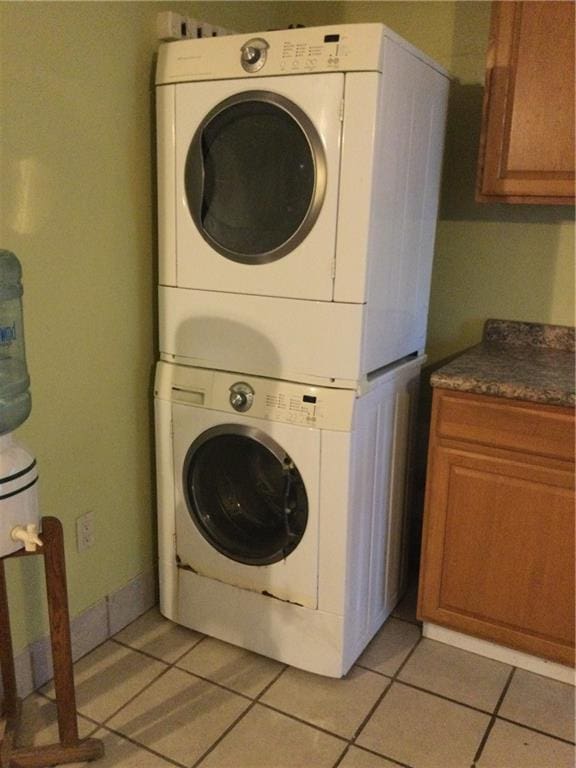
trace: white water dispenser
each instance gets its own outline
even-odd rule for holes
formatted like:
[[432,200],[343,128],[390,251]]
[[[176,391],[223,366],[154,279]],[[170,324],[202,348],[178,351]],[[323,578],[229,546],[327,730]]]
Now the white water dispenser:
[[21,267],[17,257],[10,251],[0,249],[0,558],[5,556],[23,547],[32,552],[41,542],[38,536],[39,516],[37,493],[38,476],[35,458],[14,439],[13,431],[27,419],[31,409],[30,384],[26,362],[23,327]]

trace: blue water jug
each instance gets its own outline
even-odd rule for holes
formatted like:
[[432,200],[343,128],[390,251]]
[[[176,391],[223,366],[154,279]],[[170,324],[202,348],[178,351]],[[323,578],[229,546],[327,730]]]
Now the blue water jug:
[[20,426],[28,417],[31,409],[30,382],[26,363],[23,324],[22,303],[21,299],[23,291],[21,280],[22,272],[18,259],[12,252],[0,249],[0,435],[8,433]]

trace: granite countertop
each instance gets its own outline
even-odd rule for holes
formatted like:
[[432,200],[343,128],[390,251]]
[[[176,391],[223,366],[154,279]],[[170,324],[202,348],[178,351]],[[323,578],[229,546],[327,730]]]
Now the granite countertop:
[[488,320],[485,325],[482,342],[464,353],[432,374],[430,382],[433,387],[560,406],[575,406],[575,329],[571,327],[497,320]]

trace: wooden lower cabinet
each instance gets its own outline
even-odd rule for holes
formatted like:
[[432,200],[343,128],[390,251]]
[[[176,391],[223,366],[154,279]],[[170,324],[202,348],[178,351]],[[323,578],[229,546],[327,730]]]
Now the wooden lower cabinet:
[[574,663],[574,622],[575,604],[574,575],[574,419],[572,410],[436,389],[434,394],[418,609],[420,619],[565,664]]

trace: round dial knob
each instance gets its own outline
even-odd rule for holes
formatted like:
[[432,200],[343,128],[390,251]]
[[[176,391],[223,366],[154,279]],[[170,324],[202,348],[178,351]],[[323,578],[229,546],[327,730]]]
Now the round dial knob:
[[241,58],[243,63],[253,64],[257,62],[260,58],[261,54],[261,49],[250,46],[247,46],[242,49]]
[[269,44],[262,38],[253,38],[245,43],[241,48],[241,54],[240,59],[242,67],[249,72],[255,72],[261,69],[264,65],[266,61]]
[[244,382],[238,382],[230,387],[230,392],[229,401],[234,410],[241,412],[247,411],[252,405],[254,397],[254,390],[250,385]]

